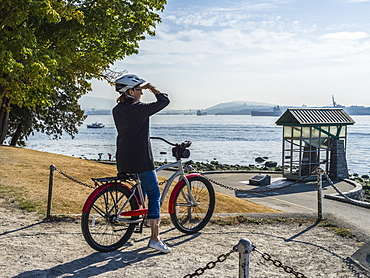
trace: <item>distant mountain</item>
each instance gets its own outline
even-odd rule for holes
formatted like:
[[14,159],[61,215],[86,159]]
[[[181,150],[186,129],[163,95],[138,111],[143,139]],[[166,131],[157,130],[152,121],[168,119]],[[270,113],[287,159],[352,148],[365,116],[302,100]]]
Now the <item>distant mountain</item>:
[[116,101],[115,100],[102,98],[88,96],[84,95],[86,96],[82,96],[79,101],[80,104],[82,109],[87,111],[96,110],[110,110],[116,105]]
[[253,110],[267,110],[277,105],[267,103],[257,102],[239,101],[235,101],[233,102],[221,103],[206,109],[207,113],[211,114],[234,113],[241,111],[242,114],[249,114]]
[[[267,103],[260,102],[240,101],[235,101],[231,102],[221,103],[206,109],[202,109],[202,113],[213,114],[221,114],[225,113],[240,114],[249,114],[250,116],[252,110],[266,111],[270,111],[276,105]],[[95,114],[100,115],[110,114],[112,109],[116,104],[115,100],[103,98],[93,97],[85,95],[79,101],[82,109],[86,111],[84,112],[89,115]],[[188,110],[166,110],[161,112],[161,114],[171,115],[174,114],[196,114],[197,109],[191,112],[192,108]]]
[[251,106],[269,106],[271,107],[276,105],[272,104],[260,102],[257,102],[241,101],[235,101],[231,102],[221,103],[211,107],[207,108],[207,110],[218,109],[222,109],[230,107],[240,106],[244,105]]

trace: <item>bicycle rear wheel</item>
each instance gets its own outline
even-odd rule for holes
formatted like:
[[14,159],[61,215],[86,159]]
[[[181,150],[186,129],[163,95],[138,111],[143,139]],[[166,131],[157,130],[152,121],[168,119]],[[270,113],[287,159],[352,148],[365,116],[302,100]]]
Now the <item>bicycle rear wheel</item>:
[[[178,230],[189,234],[197,232],[207,225],[213,213],[215,204],[215,193],[213,187],[209,181],[203,177],[197,176],[188,179],[190,184],[191,192],[189,192],[188,187],[185,182],[175,196],[175,211],[171,215],[171,221]],[[191,202],[190,193],[196,202],[196,204]]]
[[[93,200],[87,211],[82,213],[82,217],[81,224],[83,235],[87,243],[94,249],[100,252],[111,252],[123,246],[131,236],[134,230],[136,223],[126,223],[121,221],[117,221],[117,215],[125,202],[129,199],[131,192],[129,189],[119,184],[112,184],[103,189]],[[128,211],[138,209],[138,205],[135,198],[131,198],[127,204],[124,211]],[[133,220],[138,219],[138,216],[134,216],[127,219]]]

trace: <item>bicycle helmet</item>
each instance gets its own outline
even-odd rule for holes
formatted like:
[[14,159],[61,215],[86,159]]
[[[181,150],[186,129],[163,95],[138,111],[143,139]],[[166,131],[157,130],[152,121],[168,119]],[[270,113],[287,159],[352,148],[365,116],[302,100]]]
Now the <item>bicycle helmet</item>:
[[145,80],[140,78],[136,75],[132,74],[128,74],[119,78],[115,81],[116,91],[121,93],[125,93],[128,90],[133,88],[138,85],[139,85],[145,82]]

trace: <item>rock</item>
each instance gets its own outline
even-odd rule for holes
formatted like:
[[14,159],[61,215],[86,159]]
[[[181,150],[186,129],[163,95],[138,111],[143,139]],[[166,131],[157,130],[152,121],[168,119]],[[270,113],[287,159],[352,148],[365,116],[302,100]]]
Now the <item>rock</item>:
[[276,167],[277,166],[277,162],[271,161],[267,161],[266,163],[265,161],[265,166],[268,167]]
[[256,159],[255,157],[255,162],[260,163],[264,162],[265,160],[265,159],[261,157],[257,157]]

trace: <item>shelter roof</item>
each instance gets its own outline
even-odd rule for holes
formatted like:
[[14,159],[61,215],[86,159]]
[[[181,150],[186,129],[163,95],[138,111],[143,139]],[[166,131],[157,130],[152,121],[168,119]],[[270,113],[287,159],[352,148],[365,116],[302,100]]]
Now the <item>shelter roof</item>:
[[276,122],[277,125],[291,125],[320,126],[345,125],[351,125],[356,122],[341,108],[292,108],[285,111]]

